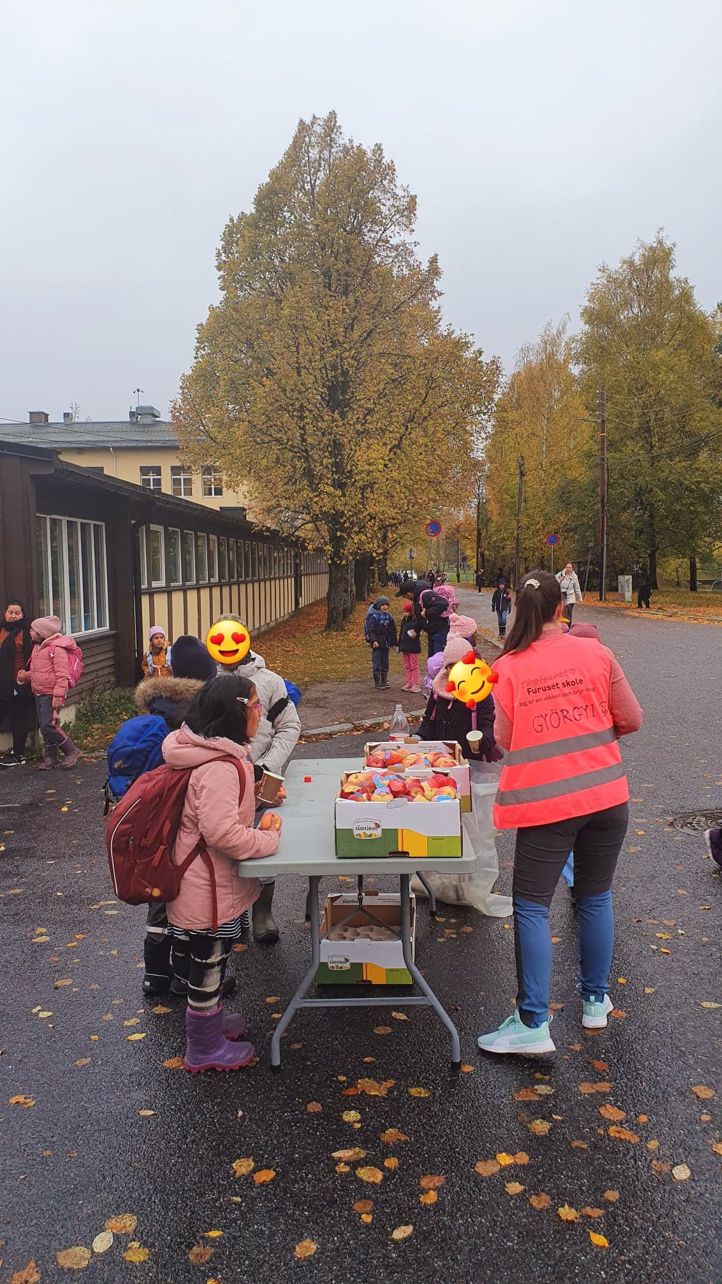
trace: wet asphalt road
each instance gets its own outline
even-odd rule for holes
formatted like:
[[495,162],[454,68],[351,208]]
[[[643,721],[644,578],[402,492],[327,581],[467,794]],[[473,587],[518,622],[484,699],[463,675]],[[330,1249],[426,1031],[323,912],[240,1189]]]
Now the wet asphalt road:
[[[596,1281],[719,1281],[719,1096],[699,1100],[691,1088],[717,1085],[720,1045],[720,993],[719,904],[722,888],[699,838],[667,828],[672,812],[722,806],[719,718],[722,701],[722,630],[598,612],[597,618],[645,706],[646,726],[624,746],[632,785],[632,821],[615,888],[618,929],[612,994],[620,1015],[598,1036],[583,1035],[574,990],[574,916],[564,887],[554,897],[556,1056],[539,1061],[479,1060],[474,1037],[508,1012],[514,993],[513,935],[507,923],[447,908],[439,925],[420,912],[417,959],[459,1024],[468,1072],[449,1076],[447,1039],[430,1010],[411,1009],[406,1023],[380,1012],[306,1012],[293,1021],[284,1044],[284,1069],[273,1076],[267,1060],[273,1020],[307,962],[301,881],[286,878],[277,897],[284,938],[275,949],[249,948],[231,957],[260,1056],[259,1065],[237,1075],[192,1077],[162,1064],[183,1051],[181,1007],[155,1014],[140,992],[143,912],[112,902],[101,836],[100,763],[69,773],[4,772],[0,786],[0,889],[5,982],[0,1003],[0,1114],[3,1196],[0,1212],[0,1282],[34,1259],[43,1282],[72,1276],[55,1264],[56,1251],[90,1244],[111,1216],[132,1212],[138,1225],[87,1266],[87,1281],[248,1282],[448,1279],[453,1284]],[[358,1146],[385,1176],[374,1186],[336,1168],[334,1150]],[[230,1165],[241,1156],[277,1173],[266,1185],[233,1176]],[[634,1141],[609,1135],[598,1108],[609,1102],[622,1111]],[[362,1076],[395,1081],[385,1098],[342,1094]],[[474,1165],[501,1152],[530,1157],[487,1178],[475,1174]],[[435,1205],[421,1205],[419,1179],[433,1173],[446,1177]],[[342,755],[360,742],[341,740],[303,747],[304,756]],[[603,1216],[564,1224],[555,1211],[562,1206],[603,1209]],[[510,890],[510,838],[500,839],[501,891]],[[296,1262],[293,1246],[307,1238],[319,1245],[313,1258]],[[132,1240],[149,1253],[138,1265],[122,1257]],[[359,1198],[374,1201],[370,1225],[352,1207]],[[586,1095],[578,1089],[581,1082],[609,1082],[610,1091]],[[392,1126],[409,1140],[386,1145],[379,1134]],[[195,1265],[187,1255],[200,1243],[213,1255]],[[685,1163],[691,1178],[677,1182],[669,1167]],[[514,1100],[521,1089],[541,1088],[536,1100]],[[359,1129],[340,1118],[350,1108],[361,1114]],[[389,1238],[403,1224],[414,1230],[402,1243]],[[549,1195],[548,1209],[531,1207],[531,1195]],[[35,1102],[30,1108],[6,1103],[21,1093]],[[544,1136],[527,1127],[537,1119],[551,1126]],[[609,1248],[593,1245],[589,1231],[605,1235]],[[428,1097],[410,1097],[408,1087],[423,1087]]]

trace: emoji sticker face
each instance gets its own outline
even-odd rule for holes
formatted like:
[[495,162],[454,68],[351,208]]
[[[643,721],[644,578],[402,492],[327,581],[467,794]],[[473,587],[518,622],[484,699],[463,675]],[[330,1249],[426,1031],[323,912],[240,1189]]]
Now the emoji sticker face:
[[497,680],[497,676],[483,660],[478,658],[472,650],[461,661],[454,664],[450,671],[446,691],[468,707],[473,708],[491,693],[493,684]]
[[249,631],[241,622],[235,619],[221,619],[210,627],[206,636],[206,647],[212,659],[224,665],[235,665],[245,658],[249,651],[251,643]]

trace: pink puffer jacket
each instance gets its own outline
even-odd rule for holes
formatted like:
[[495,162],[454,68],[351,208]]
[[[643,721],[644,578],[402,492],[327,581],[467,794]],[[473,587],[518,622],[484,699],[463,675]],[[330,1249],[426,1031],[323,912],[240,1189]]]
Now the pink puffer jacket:
[[[271,855],[278,849],[279,833],[252,829],[255,809],[254,776],[247,748],[225,738],[203,738],[184,725],[166,738],[162,747],[163,756],[169,767],[181,769],[193,768],[174,851],[174,861],[180,865],[202,837],[214,864],[219,925],[229,921],[245,910],[256,900],[260,890],[258,880],[237,879],[234,872],[235,862]],[[167,906],[168,919],[172,924],[191,931],[205,931],[213,925],[213,904],[210,874],[203,859],[197,858],[183,876],[178,897]],[[244,763],[245,787],[241,799],[239,774],[234,764],[222,761],[222,757],[233,757]]]
[[49,695],[56,699],[65,699],[68,689],[68,662],[67,651],[77,645],[74,638],[57,634],[34,647],[28,666],[32,691],[34,695]]

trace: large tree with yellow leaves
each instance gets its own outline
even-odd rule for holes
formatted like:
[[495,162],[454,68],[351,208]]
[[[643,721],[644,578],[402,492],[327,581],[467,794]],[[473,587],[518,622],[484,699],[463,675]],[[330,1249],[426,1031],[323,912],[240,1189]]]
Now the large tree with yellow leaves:
[[291,527],[312,547],[324,549],[330,565],[327,628],[340,629],[353,603],[354,558],[382,554],[384,542],[408,513],[453,497],[473,485],[472,453],[479,426],[489,414],[499,377],[496,361],[486,362],[467,336],[443,327],[438,307],[439,268],[436,258],[421,263],[413,239],[416,203],[379,145],[367,149],[344,138],[334,112],[300,124],[287,151],[258,191],[251,211],[229,219],[216,257],[222,296],[198,331],[194,366],[184,378],[172,415],[187,457],[197,463],[217,462],[230,481],[250,489],[256,513],[273,525]]

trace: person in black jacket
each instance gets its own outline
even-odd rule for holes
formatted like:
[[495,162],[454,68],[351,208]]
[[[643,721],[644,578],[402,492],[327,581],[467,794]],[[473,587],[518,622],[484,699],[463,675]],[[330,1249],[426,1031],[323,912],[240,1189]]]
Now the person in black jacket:
[[501,579],[498,583],[492,598],[492,611],[496,613],[498,621],[498,636],[503,639],[506,634],[506,628],[507,618],[512,606],[512,599],[505,580]]
[[389,649],[397,645],[397,637],[395,621],[390,613],[390,603],[387,597],[381,596],[375,600],[371,609],[367,614],[365,625],[365,635],[372,649],[372,671],[376,688],[380,690],[388,690]]
[[27,669],[33,646],[29,625],[23,605],[11,597],[6,606],[0,629],[0,720],[6,715],[13,742],[11,750],[0,758],[0,767],[11,767],[25,764],[25,748],[34,706],[30,683],[18,684],[17,674]]
[[444,665],[434,681],[432,691],[418,733],[422,741],[429,740],[458,741],[465,759],[472,761],[476,760],[497,761],[501,756],[494,738],[495,705],[491,694],[476,706],[476,729],[482,732],[483,737],[477,750],[472,749],[466,738],[472,727],[474,712],[452,695],[446,693],[449,671],[452,666],[463,659],[473,647],[472,643],[463,637],[452,636],[443,652]]
[[404,597],[413,603],[413,613],[417,626],[428,633],[428,657],[444,650],[449,630],[449,622],[448,618],[449,604],[448,599],[434,591],[433,587],[426,580],[418,581],[404,580],[398,589],[397,596]]

